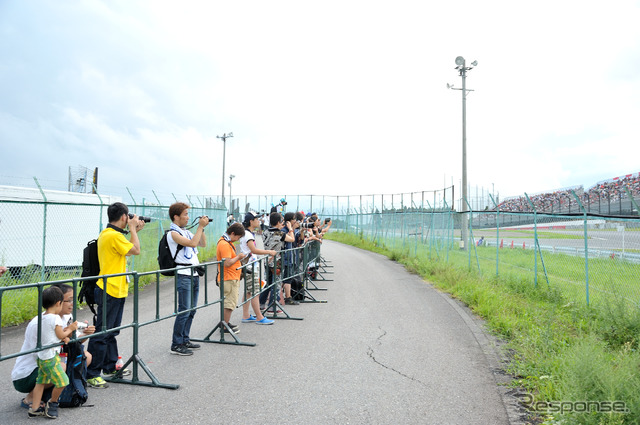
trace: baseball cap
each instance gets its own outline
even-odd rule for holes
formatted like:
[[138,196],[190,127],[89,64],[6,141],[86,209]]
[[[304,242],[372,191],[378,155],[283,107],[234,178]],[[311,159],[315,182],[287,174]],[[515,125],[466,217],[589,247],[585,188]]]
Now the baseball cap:
[[251,211],[246,213],[244,219],[244,223],[248,223],[254,219],[262,217],[263,214],[260,214],[254,211]]

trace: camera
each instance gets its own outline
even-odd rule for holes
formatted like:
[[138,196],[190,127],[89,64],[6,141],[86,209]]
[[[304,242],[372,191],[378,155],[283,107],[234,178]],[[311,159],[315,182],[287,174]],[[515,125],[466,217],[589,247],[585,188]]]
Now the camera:
[[79,330],[83,330],[87,328],[88,326],[88,324],[84,322],[78,322],[77,325],[77,329]]
[[312,223],[301,223],[300,226],[302,228],[310,229],[314,228],[314,224]]
[[331,222],[331,218],[325,218],[324,223],[326,224],[330,222]]
[[[138,220],[142,221],[146,223],[148,223],[152,220],[151,219],[150,217],[138,216]],[[130,214],[132,213],[128,214],[128,215],[131,220],[134,216],[134,214]]]
[[[210,224],[212,222],[213,220],[213,219],[209,217],[207,217]],[[195,219],[199,220],[202,216],[200,216]]]

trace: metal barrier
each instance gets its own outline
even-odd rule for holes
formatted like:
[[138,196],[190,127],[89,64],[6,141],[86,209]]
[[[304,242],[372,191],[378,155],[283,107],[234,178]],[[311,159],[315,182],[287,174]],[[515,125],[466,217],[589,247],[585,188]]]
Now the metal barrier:
[[[139,340],[139,332],[142,327],[175,317],[180,314],[205,308],[216,304],[220,304],[220,320],[203,339],[190,338],[193,341],[244,346],[255,346],[256,344],[241,341],[224,320],[224,267],[221,261],[212,261],[199,264],[205,268],[204,279],[204,301],[188,309],[178,312],[177,295],[177,272],[173,279],[174,308],[171,314],[161,315],[160,284],[172,279],[162,279],[162,272],[193,269],[199,266],[181,266],[171,269],[150,271],[141,273],[133,272],[99,276],[106,288],[106,278],[124,276],[132,277],[133,297],[133,313],[132,322],[113,328],[107,328],[106,309],[102,310],[102,328],[90,335],[82,335],[83,340],[130,328],[133,330],[132,354],[124,363],[122,370],[129,366],[132,370],[131,379],[124,379],[120,370],[113,376],[104,378],[110,382],[171,389],[179,388],[178,384],[162,383],[155,375],[144,361],[140,351]],[[32,350],[2,355],[2,341],[0,332],[0,361],[36,352],[59,345],[58,343],[45,346],[41,344],[42,291],[44,287],[56,284],[71,284],[74,293],[73,318],[77,317],[78,307],[77,296],[80,284],[84,281],[96,279],[94,276],[84,278],[74,278],[12,286],[0,286],[0,315],[2,311],[2,303],[5,292],[19,291],[36,288],[38,292],[38,323],[36,348]],[[277,262],[274,261],[273,281],[257,291],[251,291],[251,297],[245,299],[239,306],[249,302],[252,298],[278,287],[287,278],[303,276],[303,282],[308,281],[308,266],[309,250],[315,241],[298,248],[279,251],[277,256],[290,254],[303,259],[301,270],[286,276],[282,273],[276,273]],[[141,321],[139,313],[139,290],[141,278],[145,276],[153,276],[155,281],[155,311],[152,319]],[[277,295],[263,312],[268,314],[268,310],[272,308],[273,314],[269,317],[281,319],[304,320],[289,315],[278,301]],[[209,288],[211,265],[220,270],[219,297],[211,300]],[[237,268],[242,269],[249,267],[257,268],[260,275],[269,268],[264,265],[269,256],[261,256],[255,261]],[[146,374],[150,381],[140,380],[141,370]],[[99,302],[106,303],[107,293],[103,290],[103,298]],[[219,339],[211,339],[216,331],[219,331]],[[229,335],[233,340],[225,339],[225,328]],[[278,308],[282,308],[283,317],[278,315]],[[318,256],[314,257],[319,261],[319,249],[317,248]],[[314,300],[312,302],[327,302]]]
[[[161,383],[142,359],[139,344],[139,331],[142,327],[168,319],[174,318],[181,313],[197,310],[217,304],[221,305],[221,318],[223,317],[224,283],[220,284],[220,297],[209,301],[209,282],[208,278],[210,266],[216,266],[222,262],[216,261],[199,264],[205,268],[204,283],[204,302],[184,311],[178,312],[177,301],[177,272],[173,279],[174,285],[174,304],[173,313],[160,316],[160,294],[161,272],[173,270],[193,269],[198,266],[182,266],[171,269],[153,271],[144,273],[132,272],[108,275],[103,275],[99,277],[106,285],[106,279],[110,277],[127,276],[132,278],[133,296],[133,317],[131,322],[114,328],[106,328],[106,309],[103,309],[102,329],[97,329],[94,334],[81,336],[83,340],[129,328],[133,329],[133,341],[132,354],[124,363],[123,370],[131,364],[132,370],[131,379],[123,379],[119,371],[112,377],[105,377],[106,381],[146,386],[173,389],[177,389],[180,385]],[[36,287],[38,291],[38,333],[36,349],[25,352],[19,352],[6,355],[2,355],[2,347],[0,338],[0,361],[39,351],[59,344],[41,346],[41,327],[42,305],[41,296],[43,287],[52,285],[65,283],[73,285],[74,297],[73,316],[77,317],[78,304],[77,299],[78,290],[80,282],[96,279],[89,277],[85,278],[74,278],[49,282],[43,282],[14,286],[0,287],[0,315],[2,304],[3,295],[7,292],[23,290]],[[139,312],[139,294],[140,278],[146,275],[154,275],[156,283],[156,301],[155,318],[140,323]],[[244,345],[255,346],[255,344],[242,342],[232,333],[235,342],[231,343],[224,340],[224,332],[220,332],[220,341],[214,341],[209,338],[213,331],[203,340],[196,341],[228,343],[236,345]],[[151,382],[140,380],[139,367],[145,372]],[[103,299],[95,303],[106,303],[107,293],[103,290]],[[216,326],[215,330],[223,324],[229,326],[221,320]]]

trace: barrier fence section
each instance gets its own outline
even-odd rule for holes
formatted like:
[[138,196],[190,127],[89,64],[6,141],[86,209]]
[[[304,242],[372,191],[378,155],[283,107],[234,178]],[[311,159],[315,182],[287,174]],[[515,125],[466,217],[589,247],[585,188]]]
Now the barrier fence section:
[[[108,204],[85,204],[62,202],[0,200],[0,265],[8,266],[8,270],[0,279],[0,287],[26,284],[34,282],[53,281],[81,276],[82,254],[89,240],[96,239],[108,222],[107,213]],[[158,243],[171,223],[168,212],[169,206],[129,205],[129,212],[152,219],[138,234],[142,251],[140,255],[128,257],[128,270],[135,270],[140,273],[157,270]],[[199,249],[202,260],[215,256],[215,241],[227,228],[226,210],[192,206],[189,210],[190,220],[206,214],[212,221],[205,229],[207,247]],[[16,324],[35,316],[35,291],[26,291],[12,291],[6,297],[16,297],[15,311],[5,309],[1,325]],[[142,284],[150,281],[151,276],[144,274],[140,276]],[[33,309],[23,312],[21,305],[31,304]]]
[[241,216],[241,212],[251,210],[269,213],[272,207],[279,204],[282,198],[287,202],[282,211],[293,211],[316,212],[321,217],[330,217],[349,214],[356,214],[366,211],[400,210],[420,207],[428,205],[438,208],[442,207],[445,203],[451,206],[454,201],[455,192],[453,186],[438,190],[399,193],[395,194],[378,194],[341,196],[335,195],[239,195],[234,198],[234,204],[230,211],[237,218]]
[[[200,264],[205,270],[200,283],[204,290],[196,305],[189,309],[178,312],[178,289],[177,272],[172,279],[164,277],[161,272],[194,269],[200,266],[180,266],[172,269],[156,270],[141,273],[135,272],[100,276],[104,285],[108,277],[127,276],[131,279],[132,294],[126,308],[133,308],[132,321],[113,328],[107,328],[106,309],[102,309],[103,319],[103,326],[91,335],[82,335],[83,339],[131,328],[133,332],[131,356],[125,361],[121,370],[131,367],[131,379],[124,379],[120,371],[113,376],[103,378],[110,382],[121,383],[170,389],[179,389],[179,384],[161,383],[144,361],[139,342],[140,328],[190,312],[212,306],[218,305],[220,319],[209,333],[201,339],[191,337],[192,341],[254,347],[256,343],[242,342],[224,320],[224,268],[221,261],[213,261]],[[317,288],[309,288],[308,284],[320,270],[327,274],[328,263],[320,256],[320,244],[314,240],[300,247],[288,250],[278,251],[270,271],[267,272],[269,256],[261,256],[251,263],[237,267],[242,270],[250,267],[258,276],[259,282],[266,273],[270,273],[274,277],[265,285],[245,287],[241,290],[239,307],[264,293],[269,293],[273,291],[277,294],[266,307],[260,308],[269,318],[303,320],[289,315],[280,301],[278,292],[282,285],[295,279],[299,280],[300,285],[297,291],[302,302],[327,302],[316,300],[308,291]],[[60,344],[42,345],[41,331],[42,305],[41,297],[43,289],[54,284],[68,284],[73,288],[74,294],[73,317],[77,317],[78,305],[77,295],[83,282],[92,278],[73,278],[61,280],[0,287],[0,316],[3,312],[4,300],[13,293],[21,291],[33,291],[37,297],[35,304],[38,313],[33,313],[39,317],[36,348],[25,352],[19,351],[7,354],[3,353],[2,336],[0,332],[0,362],[23,355],[37,352]],[[146,310],[142,319],[140,312],[140,290],[142,277],[148,277],[155,282],[155,311]],[[287,272],[280,268],[283,263],[278,261],[286,256],[295,257],[296,266]],[[173,287],[169,300],[161,297],[161,284],[167,285],[171,283]],[[103,298],[95,303],[106,303],[106,292],[103,292]],[[140,379],[143,371],[149,380]],[[219,273],[219,284],[215,277]]]
[[[637,307],[640,302],[640,218],[631,216],[608,216],[591,213],[578,201],[579,213],[565,214],[536,213],[533,205],[531,213],[520,213],[482,210],[461,213],[446,209],[417,209],[413,211],[382,211],[344,214],[335,217],[332,230],[355,234],[389,249],[448,263],[454,266],[486,276],[512,277],[529,280],[532,285],[547,285],[559,289],[570,301],[583,303],[624,302]],[[468,241],[463,242],[461,228],[468,225]]]

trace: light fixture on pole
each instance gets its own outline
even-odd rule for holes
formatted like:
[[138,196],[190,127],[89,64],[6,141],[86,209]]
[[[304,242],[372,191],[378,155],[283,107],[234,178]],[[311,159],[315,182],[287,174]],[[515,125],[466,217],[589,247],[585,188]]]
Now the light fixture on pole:
[[235,178],[235,175],[231,174],[229,176],[229,189],[230,203],[230,207],[229,209],[231,214],[233,214],[233,207],[232,188],[232,179]]
[[469,67],[467,66],[464,57],[458,56],[455,60],[456,65],[457,65],[455,69],[459,71],[459,74],[462,78],[462,89],[454,88],[452,84],[447,84],[447,88],[462,91],[462,195],[461,210],[462,214],[461,227],[461,239],[463,242],[464,249],[467,249],[468,241],[468,216],[465,214],[467,210],[466,199],[467,201],[467,169],[466,146],[466,97],[468,92],[474,90],[466,88],[466,73],[474,67],[477,66],[477,61],[473,61]]
[[227,134],[225,133],[221,136],[216,136],[217,138],[222,139],[223,143],[223,158],[222,179],[222,197],[221,201],[222,205],[226,207],[225,197],[224,195],[225,191],[224,187],[225,173],[225,168],[226,146],[226,139],[229,138],[233,137],[233,133],[231,132]]

